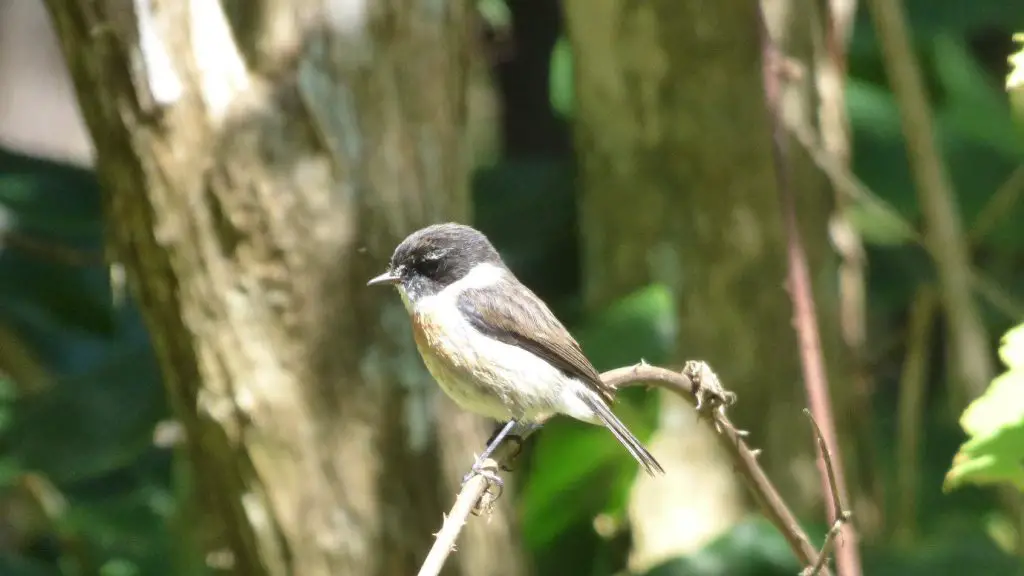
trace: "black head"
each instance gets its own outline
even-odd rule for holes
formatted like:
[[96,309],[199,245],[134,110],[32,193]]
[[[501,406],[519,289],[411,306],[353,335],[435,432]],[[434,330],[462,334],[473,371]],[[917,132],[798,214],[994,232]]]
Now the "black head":
[[472,227],[455,223],[429,225],[409,235],[395,249],[386,272],[370,280],[368,285],[401,284],[410,298],[433,294],[463,277],[478,264],[486,263],[504,267],[501,258],[486,236]]

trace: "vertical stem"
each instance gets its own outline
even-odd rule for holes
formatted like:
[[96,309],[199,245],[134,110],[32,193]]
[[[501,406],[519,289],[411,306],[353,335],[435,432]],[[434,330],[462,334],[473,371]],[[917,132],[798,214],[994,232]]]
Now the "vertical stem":
[[919,444],[923,410],[923,399],[927,365],[928,349],[937,300],[932,286],[924,285],[918,290],[911,309],[906,353],[900,382],[898,436],[897,496],[894,533],[898,541],[908,545],[914,538],[916,529],[916,491],[919,467]]
[[889,82],[900,110],[908,156],[927,230],[925,241],[935,260],[941,287],[941,295],[950,329],[949,335],[956,376],[962,396],[960,404],[980,394],[991,380],[994,370],[987,337],[971,292],[971,280],[968,249],[956,205],[954,193],[938,150],[929,105],[919,67],[912,49],[901,3],[888,0],[866,0],[868,5],[884,55],[884,62]]
[[[834,469],[839,501],[848,501],[841,456],[839,451],[832,410],[812,287],[806,255],[800,236],[794,200],[785,163],[785,137],[779,111],[779,81],[774,72],[773,62],[781,56],[771,41],[764,25],[762,13],[761,35],[766,103],[772,125],[772,148],[778,190],[787,238],[788,286],[794,308],[794,319],[801,357],[801,363],[807,395],[814,420],[818,422],[829,450],[834,456]],[[851,524],[847,523],[842,528],[843,545],[837,550],[837,565],[839,574],[846,576],[861,575],[861,568],[856,535]],[[818,462],[824,494],[831,493],[831,484],[824,459],[823,450]],[[830,525],[834,523],[842,510],[829,510]]]

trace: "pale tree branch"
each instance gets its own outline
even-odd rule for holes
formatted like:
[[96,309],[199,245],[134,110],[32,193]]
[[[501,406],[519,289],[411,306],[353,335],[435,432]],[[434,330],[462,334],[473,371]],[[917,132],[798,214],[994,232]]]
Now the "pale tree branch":
[[[782,498],[757,461],[758,451],[750,449],[744,441],[747,432],[736,429],[725,414],[725,408],[735,402],[735,395],[725,390],[709,367],[703,362],[691,361],[679,372],[643,363],[602,373],[602,380],[614,389],[644,385],[653,385],[675,394],[689,402],[710,425],[719,441],[732,460],[737,474],[741,476],[763,513],[785,538],[790,548],[800,563],[806,566],[815,566],[819,561],[819,551],[815,548]],[[462,488],[451,511],[445,518],[434,544],[419,572],[419,576],[434,576],[439,573],[449,553],[453,550],[460,531],[474,510],[486,511],[490,503],[485,495],[490,493],[485,477],[473,476]],[[490,464],[496,469],[505,464],[514,453],[508,442],[501,446]],[[822,567],[818,574],[830,574],[827,567]]]

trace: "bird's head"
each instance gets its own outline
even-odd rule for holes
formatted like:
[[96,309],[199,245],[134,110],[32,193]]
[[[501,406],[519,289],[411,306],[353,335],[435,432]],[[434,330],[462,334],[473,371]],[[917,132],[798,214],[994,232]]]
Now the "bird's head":
[[435,294],[464,277],[479,265],[493,265],[504,267],[499,254],[484,234],[469,226],[455,223],[442,223],[428,226],[414,232],[405,238],[395,249],[386,271],[370,280],[367,286],[395,285],[407,301],[414,302],[423,297]]

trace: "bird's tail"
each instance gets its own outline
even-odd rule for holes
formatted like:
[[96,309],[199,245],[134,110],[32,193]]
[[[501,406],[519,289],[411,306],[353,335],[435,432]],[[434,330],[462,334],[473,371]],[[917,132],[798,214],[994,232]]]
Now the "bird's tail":
[[660,474],[664,474],[664,470],[660,464],[612,411],[607,403],[600,397],[588,390],[579,394],[580,399],[591,409],[616,438],[645,470],[651,477]]

